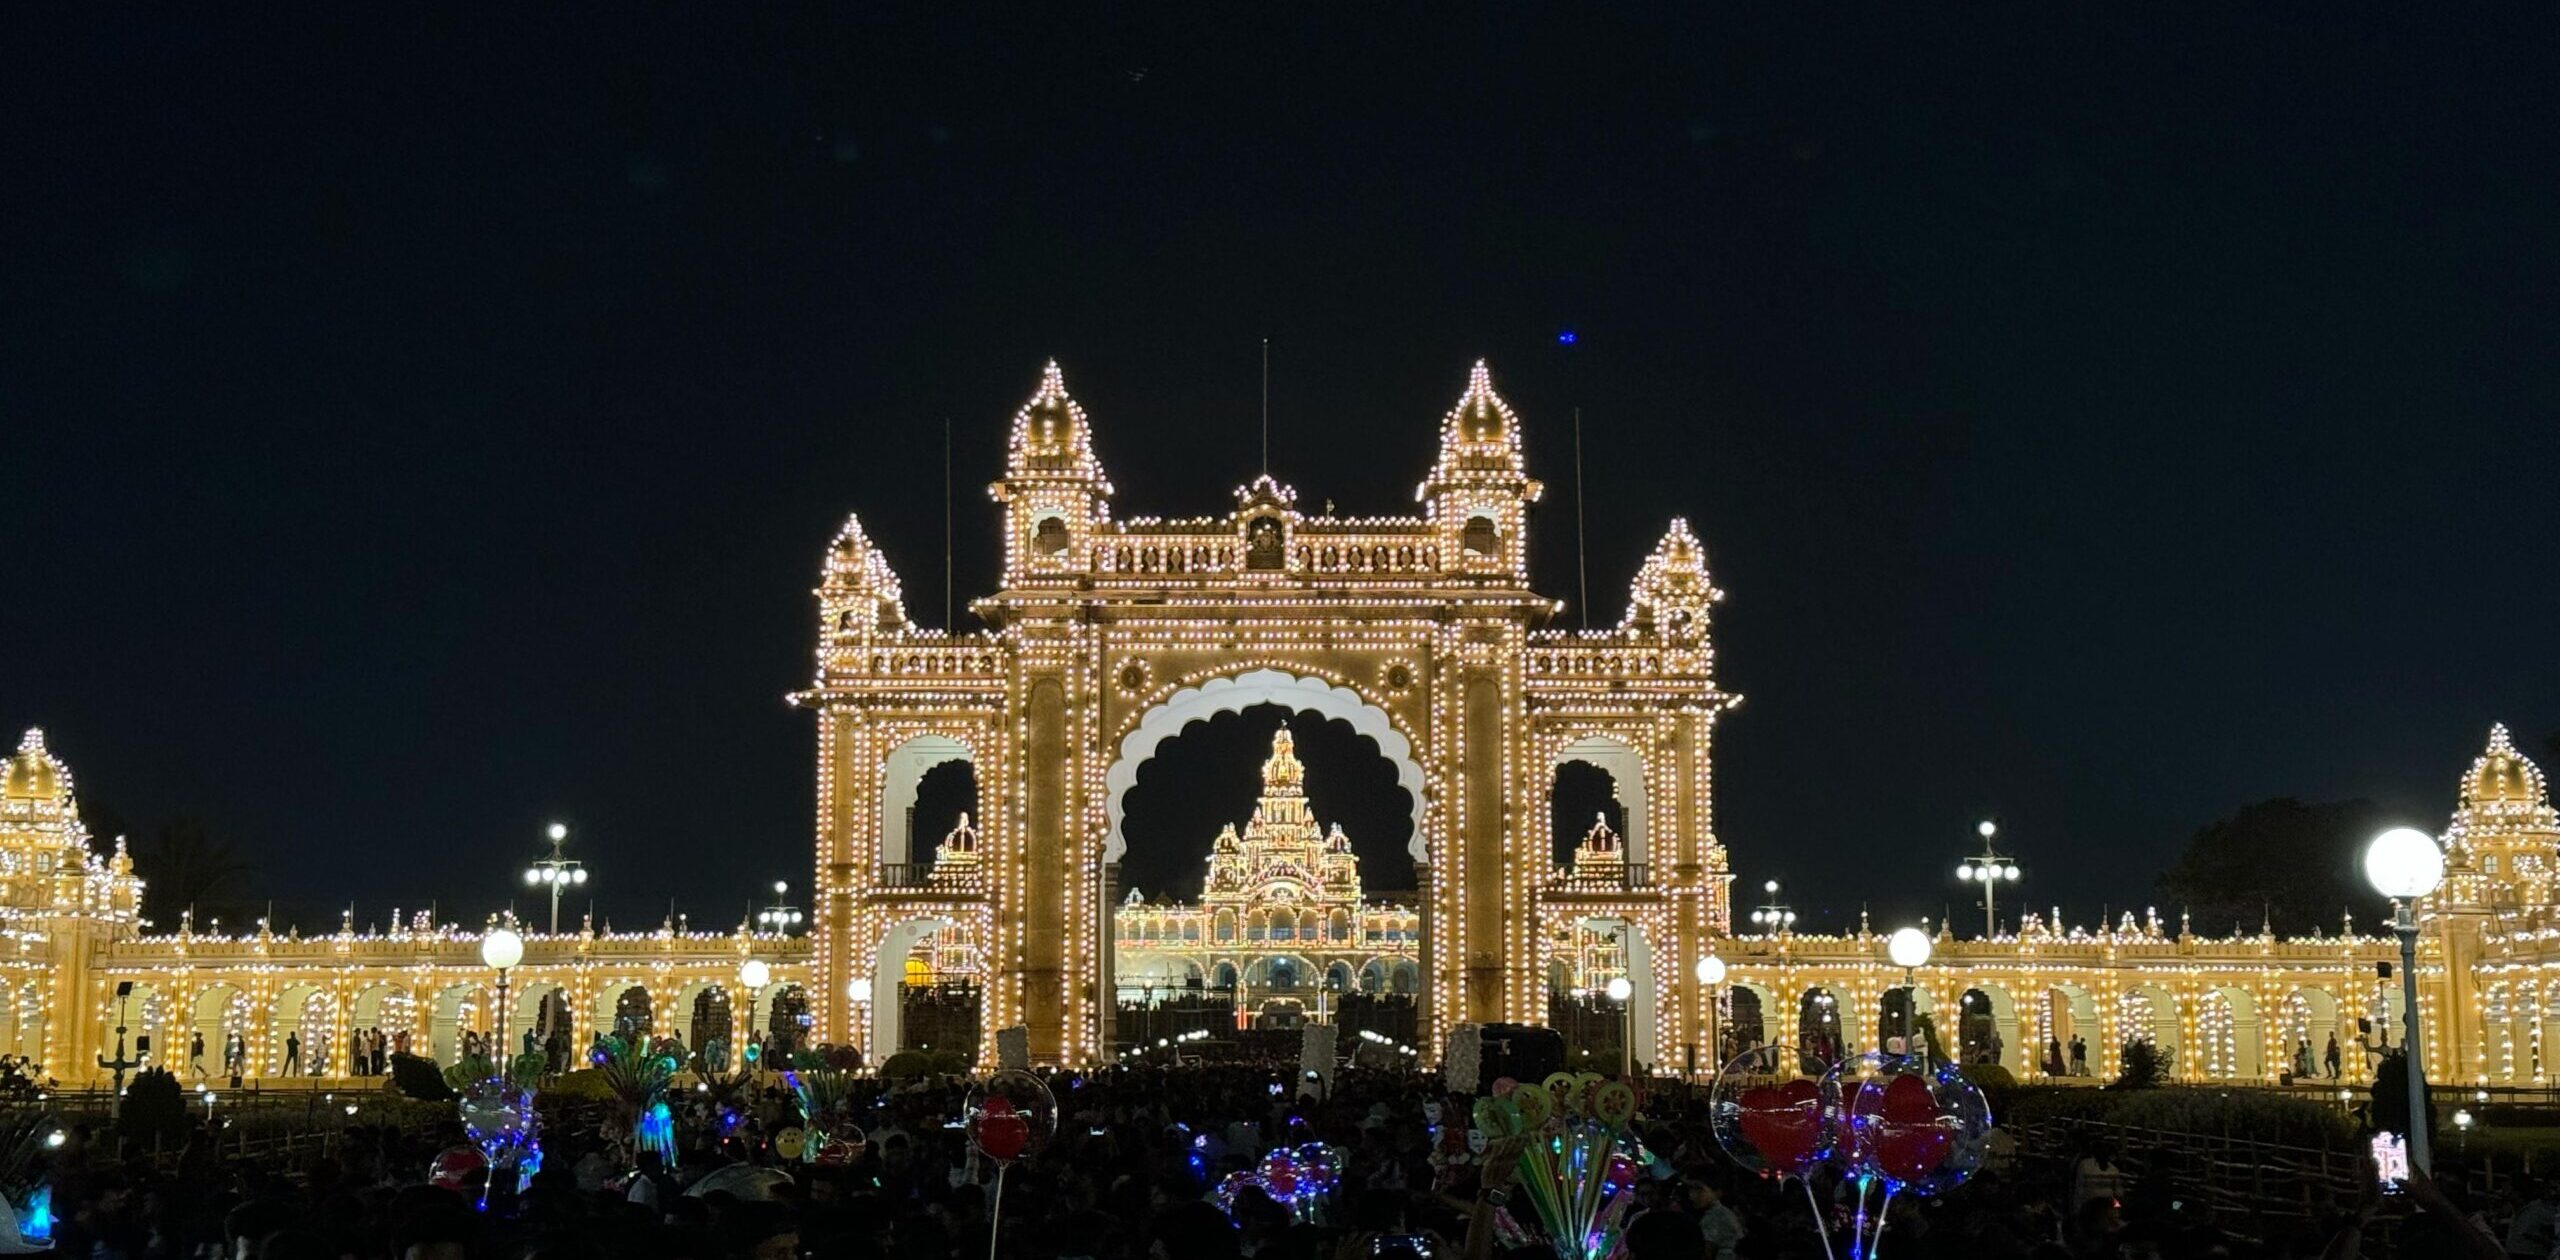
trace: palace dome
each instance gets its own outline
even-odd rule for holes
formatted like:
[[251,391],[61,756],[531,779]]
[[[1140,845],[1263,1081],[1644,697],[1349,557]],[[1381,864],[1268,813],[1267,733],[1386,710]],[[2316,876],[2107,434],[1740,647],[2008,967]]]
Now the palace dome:
[[2499,724],[2493,726],[2488,746],[2465,775],[2461,796],[2464,805],[2516,804],[2530,806],[2543,801],[2543,779],[2539,768],[2514,748],[2507,728]]
[[0,775],[0,796],[14,802],[56,803],[71,793],[70,772],[47,749],[41,728],[29,728],[15,754],[6,763],[5,775]]

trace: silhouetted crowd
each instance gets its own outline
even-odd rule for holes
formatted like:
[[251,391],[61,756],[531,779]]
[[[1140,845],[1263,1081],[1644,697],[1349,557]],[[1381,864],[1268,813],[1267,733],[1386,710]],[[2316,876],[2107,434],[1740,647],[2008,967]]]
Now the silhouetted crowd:
[[[1435,1077],[1348,1072],[1322,1100],[1297,1098],[1283,1073],[1190,1065],[1055,1076],[1055,1135],[1005,1171],[973,1153],[961,1124],[967,1083],[918,1082],[858,1099],[863,1132],[840,1163],[776,1163],[774,1136],[801,1122],[791,1096],[776,1083],[721,1106],[687,1093],[674,1165],[633,1147],[604,1104],[575,1105],[548,1118],[540,1167],[523,1182],[509,1169],[478,1207],[479,1183],[429,1185],[428,1170],[461,1133],[353,1127],[327,1157],[249,1159],[225,1153],[201,1131],[173,1159],[118,1161],[103,1134],[76,1130],[51,1158],[57,1253],[106,1260],[223,1256],[238,1260],[774,1260],[797,1256],[879,1260],[1161,1260],[1554,1257],[1507,1172],[1487,1177],[1467,1131],[1469,1098],[1443,1093]],[[2229,1255],[2297,1257],[2438,1256],[2550,1255],[2554,1204],[2537,1190],[2523,1203],[2471,1206],[2428,1184],[2388,1211],[2380,1201],[2320,1203],[2244,1242],[2165,1189],[2125,1175],[2102,1148],[2076,1159],[2025,1159],[1995,1140],[1991,1164],[1969,1185],[1941,1199],[1896,1198],[1880,1251],[1895,1256],[2116,1260]],[[1825,1256],[1812,1220],[1817,1204],[1835,1219],[1833,1246],[1847,1256],[1845,1188],[1768,1181],[1739,1171],[1713,1142],[1702,1094],[1671,1086],[1654,1088],[1637,1129],[1649,1152],[1626,1239],[1625,1260],[1738,1260]],[[1268,1149],[1321,1141],[1343,1156],[1339,1188],[1295,1210],[1251,1188],[1222,1210],[1211,1192],[1228,1173],[1252,1167]]]

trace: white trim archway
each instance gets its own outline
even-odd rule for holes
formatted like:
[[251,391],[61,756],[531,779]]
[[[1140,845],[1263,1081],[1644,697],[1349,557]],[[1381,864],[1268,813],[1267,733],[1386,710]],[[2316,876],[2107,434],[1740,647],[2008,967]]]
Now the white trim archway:
[[1265,703],[1345,721],[1357,732],[1372,739],[1394,768],[1411,802],[1414,823],[1408,851],[1417,863],[1428,863],[1423,777],[1410,742],[1384,710],[1350,689],[1319,678],[1298,676],[1274,669],[1257,669],[1231,677],[1214,678],[1179,690],[1147,712],[1123,741],[1106,777],[1108,833],[1101,860],[1106,864],[1119,861],[1127,849],[1123,830],[1126,794],[1136,783],[1138,771],[1163,742],[1181,733],[1191,722]]
[[922,779],[932,768],[954,761],[975,761],[974,753],[966,743],[946,735],[924,734],[903,741],[884,758],[881,799],[879,862],[895,865],[922,863],[940,837],[927,837],[920,853],[916,837],[910,833],[910,813],[917,800]]
[[906,959],[918,943],[936,932],[962,926],[957,919],[929,915],[893,923],[884,934],[874,954],[872,971],[870,1043],[874,1060],[883,1061],[900,1050],[903,1027],[903,989]]
[[[1579,736],[1559,750],[1547,770],[1550,793],[1557,767],[1569,762],[1581,761],[1611,775],[1615,796],[1623,812],[1625,857],[1629,863],[1649,862],[1648,791],[1643,754],[1621,737],[1602,731]],[[1567,838],[1578,839],[1578,831]]]

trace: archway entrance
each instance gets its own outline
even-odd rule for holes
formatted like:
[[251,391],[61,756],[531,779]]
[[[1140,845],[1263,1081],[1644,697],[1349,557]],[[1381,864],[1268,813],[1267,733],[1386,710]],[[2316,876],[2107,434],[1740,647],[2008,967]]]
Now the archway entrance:
[[1335,715],[1333,698],[1312,706],[1303,690],[1280,700],[1252,701],[1260,692],[1224,688],[1215,693],[1236,704],[1209,704],[1168,734],[1149,735],[1154,718],[1124,744],[1123,767],[1114,768],[1114,846],[1106,848],[1106,881],[1115,893],[1109,926],[1112,1052],[1204,1030],[1230,1050],[1295,1059],[1295,1029],[1308,1022],[1335,1023],[1347,1037],[1368,1030],[1406,1044],[1421,1035],[1415,992],[1424,945],[1415,863],[1417,798],[1406,785],[1411,762],[1389,754],[1372,722]]

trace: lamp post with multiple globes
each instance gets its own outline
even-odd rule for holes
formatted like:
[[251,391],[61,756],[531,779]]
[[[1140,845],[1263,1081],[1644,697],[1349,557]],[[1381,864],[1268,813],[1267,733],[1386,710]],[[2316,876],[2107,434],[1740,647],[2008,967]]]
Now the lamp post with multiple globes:
[[785,934],[804,923],[803,911],[785,902],[788,886],[787,881],[776,880],[773,885],[774,904],[756,912],[756,922],[766,931],[776,934]]
[[2444,879],[2444,853],[2431,835],[2406,827],[2384,831],[2370,842],[2361,861],[2368,882],[2394,905],[2393,926],[2400,939],[2403,1006],[2403,1050],[2409,1119],[2407,1147],[2413,1169],[2429,1171],[2428,1117],[2422,1066],[2419,1008],[2415,972],[2418,926],[2414,908],[2417,900],[2434,892]]
[[494,1052],[491,1056],[503,1077],[514,1058],[507,1045],[507,1028],[509,972],[523,960],[524,938],[513,928],[511,919],[495,923],[485,932],[480,947],[483,964],[497,971],[497,995],[494,1025]]
[[1779,901],[1780,882],[1772,878],[1764,883],[1764,893],[1770,900],[1752,911],[1750,917],[1751,922],[1774,933],[1790,930],[1797,917],[1796,913]]
[[1982,842],[1983,852],[1960,863],[1956,873],[1959,880],[1978,883],[1981,887],[1985,917],[1985,940],[1996,935],[1995,899],[1998,886],[2003,883],[2013,883],[2021,878],[2021,871],[2014,859],[1997,853],[1992,843],[1998,829],[1994,822],[1986,820],[1977,824],[1976,831]]
[[522,874],[527,886],[547,888],[550,902],[549,933],[556,935],[561,897],[566,888],[573,885],[584,886],[589,874],[577,860],[564,858],[563,849],[570,830],[563,822],[549,823],[546,834],[552,847],[549,855],[530,864]]
[[1892,963],[1903,968],[1906,973],[1903,1031],[1903,1054],[1915,1053],[1913,1043],[1916,1031],[1916,969],[1928,963],[1933,951],[1933,943],[1926,932],[1916,927],[1904,927],[1892,933],[1886,942],[1887,956]]

